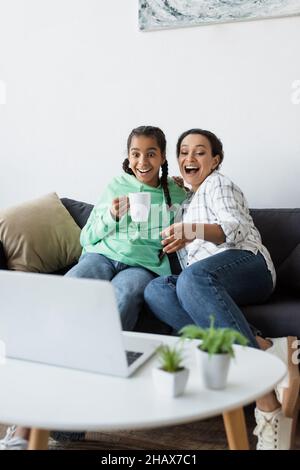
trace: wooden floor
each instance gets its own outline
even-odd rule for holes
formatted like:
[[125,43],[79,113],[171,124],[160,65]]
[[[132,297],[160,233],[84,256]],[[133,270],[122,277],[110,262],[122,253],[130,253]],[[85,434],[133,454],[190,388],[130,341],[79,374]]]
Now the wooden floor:
[[[182,450],[223,450],[228,448],[223,425],[223,421],[221,417],[211,419],[184,425],[153,429],[145,431],[120,431],[100,433],[88,433],[85,440],[80,442],[58,442],[51,439],[48,448],[60,450],[66,449],[83,450],[151,450],[175,449]],[[251,434],[255,426],[253,415],[253,407],[248,407],[245,411],[248,431],[251,448],[255,449],[256,438]],[[300,450],[300,422],[298,421],[295,449]],[[6,426],[0,426],[0,436],[4,435]]]

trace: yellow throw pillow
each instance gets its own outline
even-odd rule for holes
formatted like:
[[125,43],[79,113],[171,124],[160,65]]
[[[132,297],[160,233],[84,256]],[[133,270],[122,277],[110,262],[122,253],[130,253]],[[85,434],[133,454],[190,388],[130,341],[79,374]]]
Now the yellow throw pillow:
[[51,273],[63,268],[77,261],[81,253],[81,248],[79,240],[80,234],[80,229],[60,200],[56,193],[51,193],[40,198],[8,209],[0,212],[0,240],[3,245],[8,267],[12,270],[32,272]]

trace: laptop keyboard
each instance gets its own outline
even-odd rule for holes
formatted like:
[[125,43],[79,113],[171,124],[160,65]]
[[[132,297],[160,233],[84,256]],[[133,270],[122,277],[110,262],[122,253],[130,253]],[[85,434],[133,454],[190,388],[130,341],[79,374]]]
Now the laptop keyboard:
[[128,366],[129,366],[134,362],[140,357],[144,354],[140,352],[130,351],[125,351],[126,353]]

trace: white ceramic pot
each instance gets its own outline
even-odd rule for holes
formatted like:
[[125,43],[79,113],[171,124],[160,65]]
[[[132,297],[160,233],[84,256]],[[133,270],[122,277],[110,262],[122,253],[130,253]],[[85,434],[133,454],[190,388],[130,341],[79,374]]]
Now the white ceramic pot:
[[210,356],[207,352],[203,351],[196,347],[197,360],[198,364],[203,376],[204,383],[207,388],[218,390],[224,389],[226,386],[231,357],[229,354],[214,354]]
[[189,369],[184,368],[179,371],[175,372],[167,372],[159,368],[153,368],[152,373],[155,386],[160,393],[165,396],[174,397],[180,396],[183,393],[186,386],[189,374]]

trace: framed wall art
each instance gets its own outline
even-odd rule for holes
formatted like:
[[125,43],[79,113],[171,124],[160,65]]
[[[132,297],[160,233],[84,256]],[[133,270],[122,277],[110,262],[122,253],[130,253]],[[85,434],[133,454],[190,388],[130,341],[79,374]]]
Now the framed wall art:
[[183,27],[221,23],[227,22],[242,21],[296,15],[300,15],[300,0],[139,0],[139,28],[143,31],[149,31],[158,29]]

